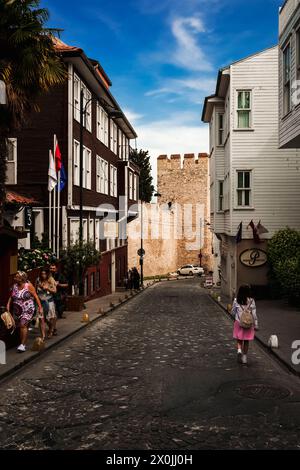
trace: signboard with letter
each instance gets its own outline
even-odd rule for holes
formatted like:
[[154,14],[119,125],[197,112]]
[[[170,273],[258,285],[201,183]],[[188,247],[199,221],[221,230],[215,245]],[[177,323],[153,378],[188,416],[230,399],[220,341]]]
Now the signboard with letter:
[[267,254],[265,251],[258,248],[254,248],[252,249],[248,249],[244,251],[240,254],[240,261],[244,266],[253,268],[260,267],[264,266],[267,262]]

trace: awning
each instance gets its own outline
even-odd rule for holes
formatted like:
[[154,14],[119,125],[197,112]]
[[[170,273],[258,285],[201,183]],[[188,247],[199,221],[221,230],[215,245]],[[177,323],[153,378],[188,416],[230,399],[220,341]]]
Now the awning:
[[7,191],[6,194],[6,203],[15,203],[23,205],[30,205],[38,203],[39,202],[32,198],[24,196],[12,191]]

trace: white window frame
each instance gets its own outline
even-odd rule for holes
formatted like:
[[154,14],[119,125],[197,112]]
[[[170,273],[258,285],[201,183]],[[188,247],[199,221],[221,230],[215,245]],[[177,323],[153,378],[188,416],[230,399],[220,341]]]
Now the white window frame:
[[297,80],[300,80],[300,24],[296,30],[296,74]]
[[133,198],[133,174],[130,170],[129,172],[129,199],[132,200]]
[[[224,180],[218,180],[218,184],[217,189],[218,193],[217,198],[217,212],[224,212]],[[222,188],[222,192],[221,190]]]
[[113,151],[117,156],[118,146],[118,128],[116,123],[114,121],[113,124]]
[[123,157],[123,133],[121,129],[119,127],[118,132],[118,156],[121,160]]
[[80,145],[78,141],[74,140],[73,149],[73,179],[75,187],[80,185]]
[[99,219],[95,219],[95,247],[99,252],[100,250],[100,221]]
[[109,118],[107,113],[103,110],[103,117],[104,121],[103,132],[103,137],[102,141],[107,148],[109,147]]
[[93,218],[89,219],[89,230],[88,237],[90,242],[95,243],[95,222]]
[[[237,130],[252,130],[253,126],[253,89],[249,88],[246,88],[242,89],[237,89],[236,92],[236,126],[235,126]],[[242,93],[249,93],[250,95],[250,107],[248,108],[239,108],[238,104],[239,100],[239,94]],[[249,114],[249,127],[239,127],[239,113],[241,112],[248,112]]]
[[91,166],[92,154],[91,150],[84,146],[84,185],[85,189],[91,190]]
[[92,132],[92,101],[91,103],[92,94],[84,83],[82,83],[82,87],[84,92],[83,107],[85,110],[84,123],[84,127],[90,132]]
[[[291,53],[291,42],[289,41],[282,50],[282,74],[283,98],[282,96],[283,102],[283,116],[286,116],[291,110],[291,58],[292,60]],[[288,49],[289,51],[289,67],[287,70],[286,65],[286,54]],[[288,69],[288,74],[287,72]]]
[[[236,208],[239,209],[249,209],[253,208],[253,171],[250,169],[240,169],[236,170]],[[245,187],[245,173],[249,173],[249,187]],[[243,186],[239,186],[239,173],[243,173]],[[249,204],[246,205],[246,192],[249,192]],[[242,195],[242,204],[239,204],[239,193],[243,194]]]
[[[8,138],[7,141],[8,146],[7,151],[7,155],[6,164],[7,168],[6,173],[6,184],[11,185],[16,185],[17,183],[17,138]],[[7,178],[8,174],[12,174],[13,178],[10,180]],[[10,145],[12,148],[12,153],[10,153],[9,148]],[[8,155],[12,155],[12,159],[8,159]],[[13,167],[13,171],[9,171],[9,167]]]
[[[225,126],[224,128],[225,122],[225,113],[217,113],[217,134],[216,139],[218,148],[219,147],[223,147],[225,142]],[[222,117],[222,125],[221,127],[221,122],[220,120]]]
[[110,195],[113,197],[117,197],[117,169],[114,165],[110,165]]
[[138,180],[137,175],[134,174],[133,179],[133,200],[137,201],[138,187],[137,189]]
[[99,141],[103,141],[103,137],[104,133],[103,128],[104,130],[103,113],[103,109],[100,105],[98,101],[97,103],[96,108],[96,134],[97,138]]
[[81,81],[79,77],[78,77],[76,73],[74,73],[73,78],[73,101],[74,115],[74,119],[79,122],[80,122],[80,99]]
[[[104,159],[97,155],[97,192],[107,195],[108,195],[108,162]],[[99,173],[99,180],[98,177],[98,171]]]

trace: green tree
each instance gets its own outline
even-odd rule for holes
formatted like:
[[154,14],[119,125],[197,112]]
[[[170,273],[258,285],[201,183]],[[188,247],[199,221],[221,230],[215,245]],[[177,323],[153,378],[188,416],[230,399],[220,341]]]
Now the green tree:
[[154,192],[154,187],[152,184],[153,179],[151,175],[151,168],[149,152],[141,150],[137,151],[138,150],[132,150],[130,154],[130,160],[136,164],[140,168],[139,191],[140,199],[145,202],[151,202],[152,197]]
[[271,268],[270,277],[271,281],[280,286],[281,293],[287,296],[293,302],[299,303],[300,297],[300,234],[298,231],[286,228],[277,232],[268,243],[268,258]]
[[62,83],[66,78],[67,72],[61,59],[54,49],[53,34],[59,30],[48,29],[44,26],[49,16],[48,10],[39,7],[40,0],[0,0],[0,80],[6,84],[7,105],[0,105],[0,225],[2,224],[3,206],[5,195],[5,178],[6,172],[7,138],[12,130],[22,126],[28,114],[33,110],[38,111],[36,100],[41,93],[49,91],[51,87]]

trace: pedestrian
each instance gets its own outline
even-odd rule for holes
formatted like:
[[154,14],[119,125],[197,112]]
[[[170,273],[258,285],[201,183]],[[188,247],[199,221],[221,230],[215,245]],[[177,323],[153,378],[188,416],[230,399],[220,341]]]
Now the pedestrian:
[[43,341],[46,335],[45,332],[45,321],[48,326],[48,333],[47,337],[50,338],[52,337],[56,328],[56,320],[57,320],[55,304],[54,300],[54,296],[56,293],[56,284],[48,268],[42,268],[38,279],[36,283],[36,290],[39,298],[43,307],[43,317],[40,316],[40,324]]
[[63,275],[58,269],[57,265],[55,264],[51,264],[50,267],[50,272],[56,283],[56,292],[54,295],[54,300],[56,308],[57,313],[57,317],[60,319],[64,318],[63,313],[65,309],[66,303],[67,294],[69,285],[66,279]]
[[136,267],[135,266],[132,270],[133,283],[133,287],[136,291],[137,290],[140,288],[140,275]]
[[20,344],[16,350],[21,353],[26,351],[26,346],[28,335],[28,326],[32,319],[35,311],[35,302],[37,303],[39,314],[43,315],[43,309],[39,298],[33,285],[28,281],[27,274],[22,271],[18,271],[14,278],[14,283],[7,305],[7,311],[13,314],[16,324],[20,331]]
[[250,285],[243,285],[239,287],[237,298],[234,299],[232,310],[232,315],[234,315],[235,320],[234,325],[233,336],[237,341],[237,349],[238,361],[242,361],[242,364],[247,364],[247,357],[249,346],[249,341],[254,340],[255,332],[258,328],[258,321],[256,311],[256,305],[254,300],[251,295]]
[[129,269],[128,274],[128,290],[132,290],[133,288],[133,276],[132,269]]

